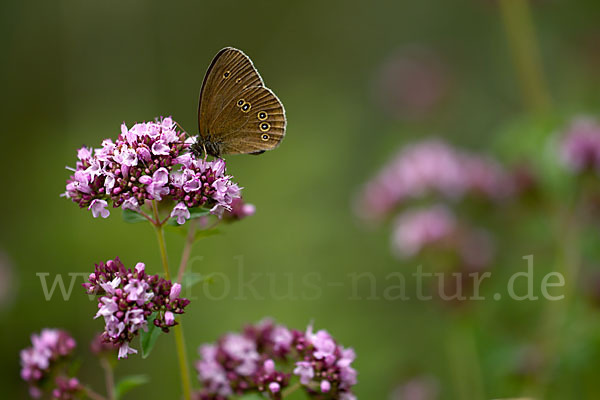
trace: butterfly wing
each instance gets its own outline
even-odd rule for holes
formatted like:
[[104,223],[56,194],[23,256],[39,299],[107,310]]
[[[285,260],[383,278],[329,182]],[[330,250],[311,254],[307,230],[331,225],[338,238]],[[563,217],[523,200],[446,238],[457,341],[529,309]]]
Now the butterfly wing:
[[264,86],[262,79],[249,58],[242,51],[232,48],[225,48],[216,55],[207,72],[201,89],[198,115],[199,131],[201,136],[219,144],[222,154],[240,154],[257,153],[275,148],[284,137],[286,121],[283,106],[273,92]]
[[200,94],[198,113],[199,132],[203,136],[208,135],[208,126],[222,109],[236,93],[250,86],[263,86],[263,82],[258,72],[254,67],[251,60],[241,51],[234,48],[228,47],[223,49],[215,56],[206,73],[203,82]]

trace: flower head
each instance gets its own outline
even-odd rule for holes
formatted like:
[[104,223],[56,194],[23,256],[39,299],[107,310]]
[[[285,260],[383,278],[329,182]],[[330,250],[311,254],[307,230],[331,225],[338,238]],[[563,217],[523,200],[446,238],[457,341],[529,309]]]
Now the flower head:
[[456,200],[467,194],[471,194],[495,201],[501,200],[511,195],[513,190],[511,178],[495,161],[487,157],[458,150],[439,140],[427,140],[403,148],[393,160],[374,178],[366,183],[356,202],[356,212],[363,219],[377,221],[385,217],[398,207],[413,199],[418,199],[433,194],[449,200]]
[[69,356],[75,348],[76,344],[75,340],[65,331],[54,329],[43,329],[40,334],[34,334],[31,338],[32,346],[21,351],[20,355],[21,361],[21,376],[30,386],[31,394],[40,393],[39,383],[49,376],[52,368],[56,362]]
[[[118,348],[118,358],[126,358],[130,354],[137,353],[137,349],[131,348],[130,343],[141,330],[147,330],[149,322],[166,332],[177,324],[173,314],[183,314],[185,307],[189,304],[189,300],[179,297],[181,286],[154,275],[146,275],[144,263],[138,263],[134,269],[126,269],[122,262],[117,258],[96,265],[94,273],[90,274],[88,283],[83,284],[88,294],[95,294],[99,296],[98,309],[95,318],[103,317],[105,324],[105,329],[101,336],[103,341],[111,343]],[[150,320],[151,315],[155,315],[154,321]]]
[[430,208],[413,211],[414,210],[408,210],[396,217],[392,239],[392,246],[399,257],[409,257],[417,254],[420,250],[426,246],[448,238],[456,232],[457,224],[454,215],[446,207],[440,206],[435,206]]
[[190,144],[186,139],[185,133],[177,130],[175,122],[170,118],[164,118],[153,122],[137,123],[129,129],[124,123],[121,127],[121,133],[115,142],[110,139],[103,140],[102,147],[93,150],[85,147],[78,150],[76,166],[67,182],[65,196],[83,208],[88,208],[95,217],[107,218],[110,213],[108,206],[136,211],[147,201],[171,200],[176,204],[170,214],[182,225],[189,217],[189,209],[199,207],[210,208],[214,214],[220,215],[225,211],[232,210],[233,201],[240,197],[240,187],[232,181],[232,177],[226,174],[225,161],[218,159],[211,161],[196,159],[188,151]]
[[600,125],[597,121],[587,118],[578,118],[573,121],[562,138],[560,144],[560,153],[563,163],[572,171],[578,173],[588,170],[596,171],[600,171]]
[[83,391],[83,387],[80,383],[78,379],[74,377],[70,378],[60,376],[55,379],[55,383],[56,387],[52,392],[52,399],[59,400],[71,400],[79,398],[78,394],[79,394]]
[[[223,399],[233,394],[240,395],[253,392],[259,392],[271,399],[279,399],[280,394],[290,383],[290,379],[298,379],[307,394],[312,397],[319,398],[326,393],[328,398],[353,398],[352,387],[356,382],[356,372],[351,366],[355,356],[353,350],[340,346],[327,331],[321,330],[313,334],[312,326],[303,332],[289,329],[282,325],[276,325],[269,319],[255,325],[247,326],[242,333],[230,333],[224,336],[215,344],[204,345],[200,347],[201,360],[196,363],[199,378],[204,387],[198,394],[197,398],[202,400]],[[292,367],[287,369],[283,366],[291,363]]]

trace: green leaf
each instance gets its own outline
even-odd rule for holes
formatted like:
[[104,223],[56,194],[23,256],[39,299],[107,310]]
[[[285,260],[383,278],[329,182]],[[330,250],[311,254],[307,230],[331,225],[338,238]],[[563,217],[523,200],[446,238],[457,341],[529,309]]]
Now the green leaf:
[[200,207],[196,207],[189,210],[190,212],[190,219],[193,219],[209,215],[210,213],[210,209]]
[[148,376],[144,375],[132,375],[134,376],[129,376],[122,379],[117,383],[114,389],[114,396],[115,400],[120,400],[122,396],[133,389],[149,382]]
[[129,223],[135,223],[147,221],[147,219],[139,213],[129,209],[126,209],[122,211],[122,218],[124,222]]
[[147,358],[150,354],[162,330],[154,325],[154,321],[157,315],[156,311],[150,317],[148,324],[148,331],[142,331],[140,340],[142,349],[142,358]]
[[203,238],[217,235],[221,233],[221,231],[217,228],[211,228],[213,229],[199,230],[195,233],[195,240],[198,240]]
[[183,289],[188,289],[194,286],[199,283],[206,282],[212,283],[213,278],[213,274],[205,275],[197,273],[186,273],[183,277],[181,284]]

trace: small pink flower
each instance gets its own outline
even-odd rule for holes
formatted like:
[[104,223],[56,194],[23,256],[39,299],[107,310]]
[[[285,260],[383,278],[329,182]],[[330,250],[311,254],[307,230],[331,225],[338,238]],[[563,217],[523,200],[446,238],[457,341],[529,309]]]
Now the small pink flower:
[[181,292],[182,287],[181,284],[177,283],[174,283],[170,290],[169,299],[172,300],[179,297]]
[[105,200],[102,200],[94,199],[88,208],[88,209],[92,211],[93,217],[96,218],[99,216],[103,217],[101,218],[106,218],[110,215],[110,211],[105,208],[109,205],[108,204]]
[[161,141],[156,141],[152,146],[152,153],[155,155],[169,155],[170,149],[170,147],[166,144]]
[[138,212],[140,209],[139,204],[136,198],[132,197],[126,200],[125,200],[123,204],[122,205],[122,209],[125,210],[129,209],[130,210]]
[[139,274],[138,275],[142,274],[145,270],[145,264],[140,262],[138,262],[135,267],[135,271]]
[[145,162],[147,162],[151,161],[152,157],[150,151],[147,146],[142,145],[138,147],[136,151],[137,153],[138,158]]
[[128,342],[125,342],[119,347],[118,356],[119,359],[124,358],[128,358],[129,353],[130,354],[136,354],[137,350],[133,348],[130,347]]
[[314,377],[314,370],[311,363],[307,361],[300,361],[296,363],[296,367],[293,372],[300,377],[300,382],[304,385],[308,385]]
[[167,195],[170,193],[170,189],[158,183],[153,182],[148,186],[147,191],[153,199],[160,201],[162,200],[162,197]]
[[165,313],[165,322],[167,326],[171,326],[175,324],[175,318],[173,313],[169,311],[168,311],[166,312]]
[[280,387],[279,383],[275,382],[271,382],[269,385],[269,390],[273,393],[278,393],[280,391]]
[[183,202],[179,202],[173,209],[170,216],[177,219],[177,223],[181,225],[182,224],[183,224],[189,219],[191,215],[188,209]]
[[264,362],[263,366],[266,374],[272,374],[274,371],[275,373],[275,364],[273,360],[272,359],[268,359]]
[[428,209],[413,211],[407,211],[402,214],[396,219],[394,233],[392,239],[392,245],[399,258],[414,256],[426,246],[450,237],[457,230],[457,224],[454,216],[446,207],[440,206],[436,206]]
[[80,160],[85,160],[89,159],[92,155],[92,150],[84,146],[85,147],[80,148],[78,151],[77,155]]

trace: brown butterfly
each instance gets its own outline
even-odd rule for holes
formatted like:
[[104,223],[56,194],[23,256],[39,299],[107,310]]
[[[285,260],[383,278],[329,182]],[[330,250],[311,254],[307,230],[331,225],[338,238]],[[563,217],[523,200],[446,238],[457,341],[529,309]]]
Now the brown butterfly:
[[278,146],[285,136],[286,120],[284,107],[275,94],[269,89],[265,87],[262,79],[249,57],[239,50],[231,47],[223,48],[215,57],[206,72],[200,93],[198,116],[199,136],[190,148],[193,154],[198,157],[208,154],[214,157],[220,157],[224,154],[261,154]]

